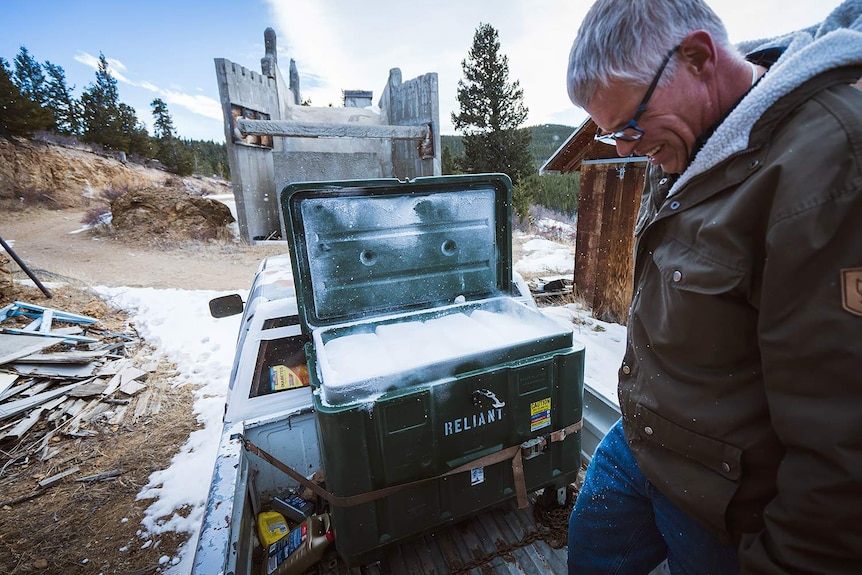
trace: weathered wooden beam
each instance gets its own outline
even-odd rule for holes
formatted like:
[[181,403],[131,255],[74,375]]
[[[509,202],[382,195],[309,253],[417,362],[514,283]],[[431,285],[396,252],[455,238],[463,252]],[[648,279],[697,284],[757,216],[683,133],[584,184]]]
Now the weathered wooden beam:
[[429,136],[430,130],[427,125],[417,126],[404,126],[369,124],[346,124],[306,123],[272,120],[252,120],[239,117],[235,123],[242,136],[253,135],[262,135],[309,138],[330,137],[375,138],[384,139],[425,141]]
[[73,467],[38,482],[38,486],[41,488],[45,488],[59,481],[68,476],[80,471],[80,466],[73,466]]
[[30,335],[51,338],[59,338],[63,340],[86,343],[94,343],[100,340],[83,336],[71,335],[62,332],[64,330],[56,330],[52,332],[37,332],[27,331],[11,328],[2,328],[2,333],[17,335]]
[[23,334],[17,335],[0,333],[0,364],[5,364],[18,359],[38,352],[48,347],[55,345],[58,341],[32,334]]
[[124,473],[124,469],[115,469],[108,471],[83,477],[75,479],[74,481],[79,482],[91,482],[102,481],[115,478],[119,476]]
[[52,390],[43,392],[32,397],[9,402],[7,404],[0,406],[0,420],[25,412],[32,408],[62,395],[79,385],[78,382]]
[[15,505],[29,500],[39,496],[47,490],[43,488],[39,488],[29,493],[18,497],[1,501],[0,502],[0,508]]
[[33,364],[85,364],[106,355],[107,351],[84,351],[72,350],[74,351],[49,353],[36,353],[20,358],[16,361]]
[[15,312],[9,315],[26,315],[30,317],[34,317],[45,312],[49,309],[54,319],[70,323],[79,323],[89,325],[99,322],[97,318],[70,313],[55,309],[19,301],[15,301],[12,305],[16,308]]

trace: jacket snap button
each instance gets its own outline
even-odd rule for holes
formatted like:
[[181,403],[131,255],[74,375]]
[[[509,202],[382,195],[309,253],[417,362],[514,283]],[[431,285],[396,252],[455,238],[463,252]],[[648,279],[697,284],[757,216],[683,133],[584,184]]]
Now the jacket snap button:
[[723,462],[722,464],[722,468],[725,473],[726,471],[726,473],[731,471],[731,467],[727,462]]
[[624,374],[629,375],[631,371],[631,368],[627,365],[623,365],[622,370]]
[[667,183],[668,179],[669,178],[664,177],[659,181],[659,185],[663,185]]
[[754,159],[749,165],[749,169],[751,170],[755,169],[760,166],[761,162],[759,159]]
[[653,430],[650,426],[646,426],[645,428],[644,426],[644,431],[647,435],[651,435],[653,434]]
[[674,282],[678,282],[682,280],[682,275],[680,271],[679,270],[675,270],[672,275],[672,279]]
[[677,210],[680,206],[680,202],[678,201],[673,201],[672,203],[671,201],[670,208],[673,210]]

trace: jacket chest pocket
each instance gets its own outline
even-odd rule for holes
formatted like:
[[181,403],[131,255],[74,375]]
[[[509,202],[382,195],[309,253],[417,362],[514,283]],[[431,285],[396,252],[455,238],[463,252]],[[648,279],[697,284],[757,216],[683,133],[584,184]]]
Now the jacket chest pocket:
[[656,247],[653,253],[653,260],[657,268],[661,281],[676,290],[707,295],[729,294],[738,288],[746,274],[742,269],[732,267],[705,256],[675,239],[667,238],[666,241]]
[[748,302],[745,290],[748,274],[744,269],[732,267],[707,257],[676,239],[666,236],[664,240],[653,249],[651,262],[646,262],[638,286],[638,294],[635,313],[644,325],[656,350],[664,348],[673,354],[684,353],[682,357],[703,366],[718,365],[748,357],[756,346],[756,311]]

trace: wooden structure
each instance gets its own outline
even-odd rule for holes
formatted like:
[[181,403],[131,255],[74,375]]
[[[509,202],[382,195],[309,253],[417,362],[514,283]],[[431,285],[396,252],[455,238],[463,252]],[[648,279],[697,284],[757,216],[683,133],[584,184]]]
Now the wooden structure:
[[301,105],[299,77],[295,62],[291,59],[288,79],[283,76],[277,62],[275,31],[268,27],[264,34],[266,50],[259,73],[222,58],[214,59],[224,121],[225,136],[236,207],[236,215],[241,235],[250,242],[274,240],[285,241],[279,195],[286,185],[295,182],[391,178],[406,179],[441,175],[441,158],[437,73],[429,73],[403,82],[400,69],[392,67],[376,110],[370,107],[373,92],[362,90],[344,91],[345,108]]
[[633,286],[633,272],[634,228],[645,181],[647,162],[645,157],[618,158],[615,147],[593,140],[598,127],[589,117],[542,166],[539,173],[581,171],[573,282],[576,292],[592,309],[596,318],[624,324],[627,320]]

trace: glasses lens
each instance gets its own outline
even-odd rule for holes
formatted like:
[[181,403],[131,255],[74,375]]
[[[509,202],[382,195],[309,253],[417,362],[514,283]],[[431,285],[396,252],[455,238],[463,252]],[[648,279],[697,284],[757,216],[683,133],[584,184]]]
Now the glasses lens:
[[602,133],[597,133],[594,137],[594,139],[605,144],[612,145],[616,145],[616,141],[635,141],[640,139],[643,134],[636,128],[630,127],[616,132]]
[[614,133],[613,136],[616,140],[631,141],[639,140],[643,136],[643,131],[637,127],[633,126],[629,126],[624,129]]

